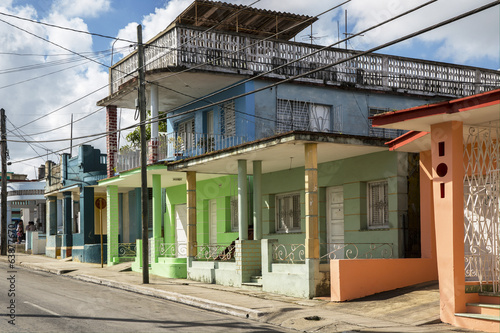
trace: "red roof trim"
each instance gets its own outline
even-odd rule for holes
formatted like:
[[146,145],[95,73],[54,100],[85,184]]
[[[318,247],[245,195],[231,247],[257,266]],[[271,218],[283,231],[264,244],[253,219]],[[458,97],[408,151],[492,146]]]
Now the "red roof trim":
[[418,139],[430,133],[428,132],[410,131],[390,141],[385,143],[385,144],[389,146],[389,150],[392,151],[397,149]]
[[381,126],[398,122],[441,114],[447,114],[466,111],[480,107],[480,105],[487,105],[496,101],[500,100],[500,89],[495,90],[454,100],[420,106],[407,109],[394,111],[385,113],[371,117],[373,126]]

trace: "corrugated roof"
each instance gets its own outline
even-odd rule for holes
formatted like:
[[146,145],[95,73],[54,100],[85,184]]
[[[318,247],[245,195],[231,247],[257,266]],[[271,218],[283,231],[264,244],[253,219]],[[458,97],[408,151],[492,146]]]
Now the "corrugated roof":
[[195,0],[192,4],[177,17],[175,21],[177,23],[209,28],[213,27],[218,30],[243,33],[266,37],[279,33],[277,38],[287,40],[291,39],[318,19],[310,16],[287,13],[254,8],[246,6],[206,0]]

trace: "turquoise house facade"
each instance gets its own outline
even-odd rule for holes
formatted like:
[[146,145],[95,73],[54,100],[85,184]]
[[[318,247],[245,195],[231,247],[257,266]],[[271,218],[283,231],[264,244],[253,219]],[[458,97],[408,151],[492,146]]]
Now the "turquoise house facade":
[[101,248],[100,241],[102,229],[104,249],[106,242],[106,215],[103,211],[96,208],[95,201],[100,197],[95,194],[92,185],[96,185],[97,181],[106,177],[106,155],[89,145],[81,145],[78,149],[78,155],[73,157],[68,154],[61,154],[61,162],[58,166],[48,160],[46,164],[46,182],[45,195],[47,203],[46,250],[46,255],[52,257],[59,257],[63,258],[72,257],[74,261],[97,263],[101,263]]

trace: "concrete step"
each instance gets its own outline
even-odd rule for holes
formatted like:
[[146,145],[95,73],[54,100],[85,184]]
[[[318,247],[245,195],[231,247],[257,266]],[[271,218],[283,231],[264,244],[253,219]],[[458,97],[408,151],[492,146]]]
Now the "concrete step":
[[457,313],[454,315],[461,317],[472,318],[486,320],[491,321],[500,322],[500,317],[496,316],[486,315],[482,314],[468,313]]
[[262,284],[262,276],[251,276],[250,281],[250,282],[255,283]]
[[500,318],[500,305],[496,304],[478,303],[467,303],[467,313],[476,314],[480,314],[490,316],[495,316],[496,318]]
[[262,285],[261,283],[249,282],[245,282],[244,284],[243,282],[241,288],[243,289],[252,290],[256,290],[261,291],[262,289]]
[[500,305],[500,294],[496,293],[479,293],[479,303],[492,304]]

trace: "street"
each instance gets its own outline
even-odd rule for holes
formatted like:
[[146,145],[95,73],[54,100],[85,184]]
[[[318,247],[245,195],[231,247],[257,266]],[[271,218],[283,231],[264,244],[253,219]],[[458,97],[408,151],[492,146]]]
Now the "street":
[[168,301],[108,287],[88,283],[43,272],[37,272],[19,268],[11,271],[6,263],[0,263],[1,276],[0,281],[0,293],[1,313],[0,332],[164,332],[285,332],[281,328],[253,321],[216,313]]

